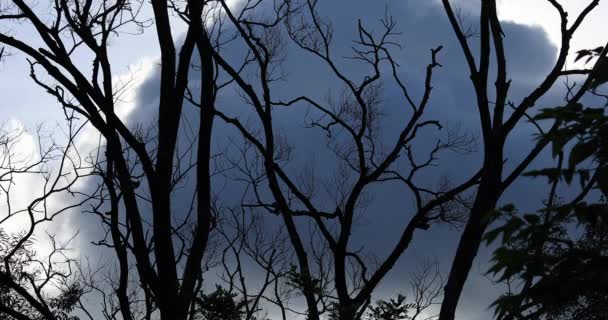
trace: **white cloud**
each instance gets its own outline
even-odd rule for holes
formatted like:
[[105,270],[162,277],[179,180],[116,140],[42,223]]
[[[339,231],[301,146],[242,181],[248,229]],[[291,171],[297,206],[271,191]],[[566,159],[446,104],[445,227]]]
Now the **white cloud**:
[[[554,7],[546,0],[499,0],[498,5],[499,15],[502,21],[509,21],[531,26],[539,26],[547,33],[551,42],[558,46],[561,42],[560,21],[559,15]],[[581,49],[587,49],[605,45],[607,39],[602,36],[605,28],[605,22],[600,13],[608,12],[608,2],[604,1],[600,1],[600,3],[587,18],[573,38],[571,46],[571,53]],[[560,0],[559,2],[569,14],[569,21],[570,25],[579,14],[592,0]],[[467,11],[477,11],[479,7],[479,1],[467,0],[453,0],[452,2],[455,9],[459,7]]]
[[[545,0],[501,0],[499,9],[501,18],[507,20],[529,25],[537,25],[542,27],[549,34],[549,38],[556,44],[560,43],[561,36],[560,31],[560,20],[557,11]],[[602,44],[607,39],[598,38],[598,33],[593,31],[601,30],[603,22],[599,13],[608,11],[608,3],[604,1],[591,13],[586,21],[581,27],[578,36],[574,38],[574,50],[583,47],[594,46],[599,43]],[[569,14],[570,25],[575,18],[591,1],[576,0],[559,1]]]
[[[0,229],[10,235],[14,235],[29,231],[31,222],[28,206],[41,197],[50,189],[45,178],[56,176],[59,166],[58,158],[40,163],[41,149],[45,150],[52,143],[50,138],[54,133],[40,126],[37,131],[28,131],[20,121],[11,118],[1,129],[3,137],[10,140],[11,144],[0,150],[0,157],[2,164],[0,175],[10,172],[12,168],[18,170],[28,168],[27,173],[16,173],[11,176],[6,175],[1,183],[3,189],[0,193]],[[60,215],[51,222],[45,222],[37,225],[32,235],[34,242],[33,248],[41,258],[49,255],[52,249],[52,243],[48,235],[57,235],[56,240],[60,242],[66,241],[76,233],[77,229],[69,223],[70,219]],[[40,202],[33,207],[34,218],[37,222],[45,216],[42,211],[45,207],[51,214],[75,201],[73,197],[69,198],[62,194],[54,194],[44,203]],[[52,151],[52,156],[59,156],[60,150]],[[79,249],[76,245],[72,254],[77,255]],[[58,187],[65,186],[65,180],[58,183]],[[68,173],[71,169],[69,165],[64,167]]]

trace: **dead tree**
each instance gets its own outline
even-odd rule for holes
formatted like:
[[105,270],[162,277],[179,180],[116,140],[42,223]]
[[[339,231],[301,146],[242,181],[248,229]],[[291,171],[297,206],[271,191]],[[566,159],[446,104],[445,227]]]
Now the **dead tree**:
[[[265,212],[256,212],[248,207],[239,209],[225,209],[228,211],[223,221],[218,222],[218,232],[224,240],[221,244],[221,266],[218,271],[220,279],[224,282],[219,285],[240,300],[241,319],[245,320],[266,319],[268,314],[274,311],[281,315],[281,319],[289,319],[298,312],[290,308],[289,304],[293,289],[286,284],[293,256],[286,236],[281,229],[271,230],[263,223],[266,221]],[[258,276],[252,277],[249,272],[261,272]]]
[[[427,130],[443,128],[437,120],[422,120],[430,101],[433,74],[440,65],[441,46],[432,49],[423,82],[425,92],[417,98],[411,96],[407,86],[398,74],[398,66],[391,53],[396,34],[394,18],[387,16],[382,21],[382,33],[374,34],[360,22],[352,59],[370,67],[372,71],[355,79],[349,79],[339,67],[332,53],[332,24],[317,13],[317,1],[311,0],[298,5],[287,1],[274,2],[275,12],[261,18],[255,14],[261,1],[248,1],[237,11],[232,11],[224,1],[220,1],[231,26],[236,29],[236,37],[249,51],[243,64],[229,61],[219,52],[214,52],[214,58],[219,66],[236,85],[257,118],[255,125],[216,109],[217,116],[240,131],[253,153],[250,159],[258,159],[259,165],[244,166],[245,179],[252,190],[253,199],[249,206],[259,208],[280,216],[295,252],[297,267],[294,274],[306,304],[306,312],[309,319],[319,319],[323,313],[332,312],[340,319],[358,319],[363,315],[374,291],[409,246],[416,231],[428,229],[433,222],[452,222],[458,219],[458,211],[467,205],[462,193],[477,185],[480,173],[474,174],[465,182],[432,190],[417,184],[416,175],[434,165],[440,152],[452,150],[470,151],[472,138],[456,131],[450,132],[445,139],[439,140],[428,154],[422,155],[414,150],[414,142]],[[273,116],[275,110],[299,104],[309,105],[315,115],[309,126],[323,131],[329,138],[329,150],[337,158],[334,206],[315,203],[314,194],[318,185],[304,183],[287,170],[290,147],[277,129]],[[388,254],[373,268],[351,243],[355,216],[362,213],[361,205],[370,186],[388,181],[400,181],[415,197],[415,210]],[[282,48],[286,40],[300,49],[316,57],[326,65],[329,73],[337,77],[345,89],[343,96],[323,103],[306,96],[297,96],[287,101],[279,101],[273,89],[273,82],[282,75],[277,73],[284,59]],[[403,102],[411,111],[400,133],[382,148],[378,135],[383,105],[380,82],[387,79],[393,81],[400,90]],[[315,250],[307,244],[309,235],[295,219],[310,219],[322,244],[329,252],[328,268],[315,268]],[[302,173],[309,180],[317,175],[313,171]],[[331,290],[331,304],[326,304],[326,290]],[[404,163],[408,170],[399,170],[397,163]],[[240,65],[246,65],[255,71],[250,73]]]
[[[352,59],[372,70],[355,80],[340,68],[332,48],[333,25],[318,13],[316,0],[272,2],[273,13],[263,18],[256,14],[266,1],[247,0],[235,11],[223,0],[152,0],[150,4],[133,0],[53,0],[49,13],[22,0],[12,0],[0,8],[1,57],[14,50],[27,56],[33,81],[58,100],[66,114],[72,113],[90,123],[102,137],[102,152],[93,164],[104,185],[95,197],[100,203],[91,210],[99,216],[109,236],[99,244],[108,246],[116,253],[118,278],[109,281],[118,303],[107,318],[186,319],[193,317],[194,303],[201,287],[204,260],[218,207],[212,194],[213,158],[211,151],[213,122],[217,117],[237,130],[250,147],[242,158],[258,161],[253,167],[239,162],[249,192],[245,208],[263,210],[278,216],[293,249],[295,265],[286,276],[302,294],[309,319],[316,320],[328,312],[343,320],[360,319],[365,313],[378,286],[409,247],[417,230],[428,230],[433,223],[466,222],[447,283],[440,319],[453,320],[459,297],[489,221],[485,219],[506,190],[550,142],[543,137],[511,172],[504,172],[504,146],[512,132],[528,117],[532,108],[563,76],[572,36],[600,0],[593,0],[571,24],[562,6],[555,0],[548,0],[561,17],[562,44],[556,64],[541,84],[519,103],[509,101],[509,83],[502,28],[496,12],[496,0],[481,2],[479,32],[480,53],[475,55],[448,0],[442,2],[466,58],[477,99],[483,143],[483,162],[478,171],[459,184],[443,183],[432,189],[416,180],[421,172],[433,167],[442,151],[471,152],[472,138],[452,129],[425,153],[414,147],[425,131],[444,128],[438,121],[424,119],[431,102],[433,74],[441,67],[441,46],[432,49],[423,80],[423,92],[418,98],[411,95],[392,54],[397,47],[394,19],[388,16],[382,20],[382,31],[376,34],[359,21]],[[107,48],[112,36],[128,28],[139,30],[150,25],[138,13],[149,4],[160,50],[160,76],[157,130],[151,136],[127,125],[115,112],[119,96]],[[367,191],[374,185],[397,181],[414,196],[414,209],[388,254],[373,265],[359,248],[353,248],[353,234],[357,217],[363,214]],[[310,127],[328,135],[328,150],[335,157],[335,182],[329,189],[332,202],[318,200],[319,183],[312,168],[297,176],[287,167],[291,148],[276,126],[276,109],[304,105],[311,109]],[[321,61],[344,88],[343,94],[321,102],[304,95],[281,101],[272,83],[284,75],[278,73],[286,57],[282,50],[287,42]],[[400,91],[403,104],[410,110],[397,135],[381,142],[380,134],[383,110],[382,81],[391,81]],[[196,159],[183,168],[178,148],[185,101],[199,108],[197,135],[190,150]],[[216,108],[215,101],[220,88],[237,87],[256,118],[253,124]],[[171,200],[183,178],[192,169],[197,183],[189,212],[176,212]],[[221,49],[227,40],[245,46],[247,54],[243,61],[230,61]],[[172,31],[172,13],[188,27],[180,50],[176,49]],[[38,39],[23,39],[10,33],[11,26],[31,26]],[[187,85],[195,53],[199,61],[197,94]],[[235,257],[246,248],[242,238],[224,237]],[[568,101],[568,107],[578,102],[591,86],[591,76]],[[92,58],[90,71],[75,61],[74,54],[83,51]],[[494,56],[497,74],[494,93],[489,93],[490,62]],[[266,261],[267,285],[276,284],[283,274],[271,272]],[[245,293],[246,285],[240,285],[244,298],[264,299],[265,293]],[[254,250],[246,253],[254,260],[268,257]],[[253,317],[258,304],[246,304],[246,313]],[[225,22],[235,34],[222,36]],[[50,318],[52,310],[35,308]],[[471,202],[465,194],[476,188]],[[237,263],[236,279],[243,275]],[[188,217],[176,225],[175,217]],[[299,221],[310,222],[307,231]],[[226,83],[217,83],[220,76],[227,78]],[[151,209],[151,222],[147,218],[147,208]],[[46,74],[53,82],[43,80]],[[94,282],[88,288],[96,291]]]
[[[152,309],[157,308],[161,319],[186,319],[201,277],[201,265],[212,225],[211,162],[211,131],[214,118],[215,72],[211,57],[211,51],[203,16],[210,8],[212,1],[180,1],[156,0],[149,2],[126,0],[53,0],[48,7],[36,7],[23,0],[15,0],[2,7],[0,41],[7,50],[26,55],[31,64],[31,76],[38,85],[57,99],[64,108],[87,120],[103,137],[105,151],[101,158],[105,159],[103,171],[105,189],[111,200],[107,215],[111,225],[112,247],[115,251],[121,273],[115,295],[120,299],[120,312],[123,319],[133,319],[128,293],[130,265],[137,267],[137,275]],[[131,128],[114,112],[119,96],[107,47],[113,36],[126,28],[137,31],[150,25],[146,19],[138,20],[138,14],[144,5],[152,8],[154,26],[160,49],[160,74],[157,134],[152,141],[144,141],[137,130]],[[196,160],[193,166],[197,182],[192,233],[190,240],[180,253],[176,244],[173,219],[178,215],[172,207],[171,199],[175,192],[175,176],[179,177],[176,150],[193,54],[199,54],[201,65],[198,75],[202,84],[197,98],[200,104],[198,136],[196,143]],[[169,17],[174,13],[188,23],[186,36],[178,53],[172,31],[172,21]],[[138,193],[138,186],[148,189],[152,220],[149,228]],[[22,28],[23,24],[33,29],[38,39],[15,38],[10,31],[11,27]],[[74,58],[75,52],[84,52],[91,57],[91,70],[85,70]],[[139,174],[134,174],[130,165],[134,163],[123,151],[129,149],[135,156]],[[40,73],[47,75],[53,82],[43,81]],[[124,215],[118,214],[119,208],[124,208]],[[38,12],[45,8],[50,8],[50,12]],[[122,215],[126,221],[118,221]]]
[[[87,195],[79,192],[75,185],[77,181],[90,175],[91,169],[82,162],[74,145],[74,138],[83,126],[73,123],[73,118],[69,118],[69,126],[65,136],[60,136],[54,129],[48,136],[42,128],[32,135],[20,128],[9,128],[5,126],[0,132],[0,194],[3,202],[0,217],[0,315],[7,316],[11,319],[41,319],[50,320],[65,319],[73,309],[82,292],[80,287],[78,273],[74,271],[75,261],[69,252],[71,239],[61,240],[46,229],[58,216],[79,208],[92,198]],[[29,198],[20,200],[15,194],[29,189]],[[49,252],[38,252],[37,248],[43,248],[46,241],[50,247]],[[31,139],[31,150],[27,150],[30,145],[27,139]],[[29,185],[34,183],[42,187]]]

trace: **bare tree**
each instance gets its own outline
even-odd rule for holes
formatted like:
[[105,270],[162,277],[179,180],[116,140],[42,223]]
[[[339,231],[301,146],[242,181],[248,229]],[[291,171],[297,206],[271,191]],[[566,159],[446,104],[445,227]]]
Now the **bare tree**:
[[[389,50],[394,44],[394,21],[389,16],[383,20],[384,32],[376,36],[359,22],[353,60],[369,65],[372,71],[359,81],[348,78],[332,55],[333,25],[317,13],[317,1],[304,1],[301,6],[286,2],[275,4],[276,16],[257,20],[254,11],[260,2],[248,1],[236,14],[222,1],[226,14],[250,52],[248,56],[255,65],[255,85],[217,52],[214,56],[219,65],[236,83],[259,118],[259,124],[252,129],[237,118],[218,112],[220,118],[236,127],[261,155],[268,189],[272,195],[272,201],[264,200],[261,192],[256,192],[256,206],[281,215],[297,256],[309,318],[316,319],[320,316],[318,280],[311,269],[310,254],[302,234],[294,220],[295,216],[305,216],[313,220],[332,254],[332,280],[337,298],[338,318],[343,319],[358,318],[374,290],[408,246],[416,229],[427,229],[429,221],[446,219],[445,203],[459,203],[467,209],[466,222],[447,283],[440,319],[453,319],[461,292],[490,220],[486,219],[493,210],[504,193],[550,142],[548,137],[561,125],[558,120],[510,172],[505,172],[504,148],[509,137],[527,119],[534,105],[559,83],[560,76],[573,73],[564,69],[572,38],[590,12],[598,5],[599,1],[591,1],[570,23],[567,13],[557,1],[549,1],[560,16],[562,39],[557,61],[540,85],[519,103],[509,100],[510,83],[503,39],[504,34],[499,20],[495,1],[485,1],[480,5],[479,42],[480,51],[478,55],[473,54],[470,45],[471,35],[463,30],[459,19],[447,0],[442,3],[466,58],[477,100],[483,143],[483,162],[477,174],[457,187],[433,191],[417,186],[413,178],[418,171],[432,164],[440,150],[461,148],[462,137],[438,143],[431,153],[427,162],[417,163],[412,144],[420,129],[430,126],[439,126],[437,121],[420,121],[427,106],[432,89],[431,83],[433,70],[439,66],[438,57],[441,47],[432,50],[431,62],[428,66],[424,93],[417,103],[410,95],[406,86],[398,76],[396,64]],[[314,203],[314,195],[284,169],[290,152],[273,121],[272,112],[277,108],[298,104],[306,103],[320,116],[310,122],[310,126],[325,131],[330,139],[329,146],[345,169],[339,183],[335,208],[324,209]],[[354,219],[367,186],[391,179],[403,181],[416,197],[417,210],[392,252],[368,278],[368,270],[356,252],[348,247]],[[327,106],[303,95],[287,101],[278,101],[273,97],[272,82],[281,76],[275,72],[283,61],[280,22],[285,24],[285,32],[293,44],[325,62],[332,74],[344,84],[346,93],[339,99],[328,101]],[[385,152],[377,138],[382,103],[379,91],[384,63],[392,73],[392,79],[402,90],[404,101],[412,107],[411,117],[392,147]],[[355,287],[348,280],[348,261],[352,259],[362,268],[362,285]],[[588,79],[567,101],[567,106],[574,106],[592,86],[593,76]],[[411,170],[406,175],[395,170],[395,164],[402,153],[406,154]],[[470,205],[461,200],[460,193],[474,186],[478,186]],[[489,91],[489,78],[493,56],[496,63],[495,93]],[[252,179],[249,184],[258,188],[261,181]]]
[[[0,194],[4,201],[0,221],[0,314],[6,315],[12,319],[66,319],[82,293],[79,282],[79,274],[73,270],[76,263],[69,251],[71,239],[63,240],[53,234],[46,227],[60,215],[79,208],[90,200],[90,196],[79,192],[75,185],[79,179],[90,175],[90,169],[81,160],[74,146],[74,138],[82,127],[74,124],[73,118],[69,118],[69,127],[62,139],[66,140],[65,145],[52,135],[60,135],[54,131],[47,135],[42,127],[32,136],[21,128],[10,128],[6,125],[0,132]],[[16,199],[15,194],[23,191],[24,185],[32,182],[39,183],[42,187],[26,186],[30,191],[28,200]],[[45,242],[50,247],[46,253],[40,253],[36,248],[44,248]]]
[[[361,75],[361,80],[348,78],[340,68],[332,52],[332,24],[317,13],[317,1],[305,1],[300,4],[279,1],[274,3],[275,11],[269,16],[255,15],[261,1],[248,1],[235,13],[224,1],[220,1],[227,16],[248,53],[242,64],[235,64],[216,51],[213,55],[219,66],[238,87],[257,116],[257,124],[251,124],[217,110],[217,116],[240,131],[254,153],[241,167],[248,185],[253,191],[252,207],[262,208],[281,217],[297,258],[296,282],[304,297],[309,319],[319,319],[322,313],[332,311],[340,319],[357,319],[363,315],[374,291],[409,246],[416,230],[429,228],[432,222],[453,222],[459,219],[458,211],[468,204],[461,194],[476,185],[480,174],[475,174],[463,183],[432,190],[416,183],[416,175],[435,164],[439,154],[447,150],[470,152],[473,139],[464,133],[452,130],[425,155],[415,152],[413,145],[423,130],[442,129],[441,123],[434,120],[422,120],[431,96],[433,72],[439,67],[440,46],[431,50],[430,62],[426,67],[423,94],[417,99],[411,96],[407,86],[398,74],[398,66],[391,53],[391,47],[395,47],[395,21],[388,15],[382,21],[382,33],[374,34],[359,21],[353,59],[371,68],[371,74]],[[405,224],[399,239],[377,266],[371,267],[359,250],[350,246],[356,216],[362,213],[368,187],[388,181],[400,181],[415,197],[415,209],[411,219]],[[330,188],[334,194],[331,206],[315,199],[320,186],[313,181],[317,173],[306,171],[304,180],[291,176],[287,168],[291,149],[274,123],[273,111],[299,103],[306,104],[312,109],[310,127],[320,129],[329,136],[328,147],[337,160],[335,182]],[[343,95],[323,103],[306,96],[299,96],[287,101],[279,101],[273,90],[273,82],[281,78],[280,67],[284,60],[283,49],[285,42],[283,34],[298,48],[316,57],[326,65],[329,73],[337,77],[345,88]],[[411,111],[400,133],[387,144],[378,136],[382,123],[383,105],[381,89],[383,80],[391,80],[401,91],[403,102]],[[326,248],[329,255],[327,268],[315,267],[318,248]],[[299,217],[310,219],[314,226],[313,236],[302,230],[295,220]],[[320,239],[317,248],[307,245],[308,238]],[[398,169],[398,162],[410,168],[404,172]],[[238,67],[247,64],[251,69]]]
[[[275,231],[264,225],[264,212],[255,213],[250,209],[230,209],[224,220],[218,224],[218,233],[224,238],[221,259],[220,277],[223,281],[227,291],[236,295],[242,300],[242,314],[240,319],[246,320],[265,319],[271,311],[275,311],[280,314],[282,319],[289,319],[289,315],[293,315],[295,311],[290,308],[289,304],[293,289],[288,287],[287,282],[293,255],[285,235],[280,229]],[[260,274],[251,277],[251,273],[259,271]]]
[[[283,318],[299,314],[314,320],[330,315],[342,320],[360,319],[375,310],[381,317],[385,306],[399,314],[413,310],[415,319],[441,295],[434,282],[426,282],[430,269],[414,283],[414,303],[406,306],[405,298],[372,305],[377,289],[410,246],[416,233],[438,223],[465,225],[446,285],[439,320],[453,320],[458,300],[492,213],[504,192],[550,142],[544,136],[510,172],[505,172],[504,147],[509,137],[530,115],[531,109],[565,75],[579,71],[564,71],[572,36],[600,0],[592,1],[571,24],[562,6],[556,0],[548,0],[561,17],[562,44],[554,67],[538,87],[519,103],[510,101],[508,71],[501,25],[494,0],[481,1],[478,56],[472,53],[470,32],[463,29],[448,0],[442,3],[466,58],[477,99],[483,143],[483,164],[465,180],[455,183],[445,179],[433,186],[418,179],[424,171],[431,170],[446,151],[466,154],[474,151],[475,138],[466,131],[428,118],[434,75],[441,66],[442,45],[430,49],[429,63],[420,67],[424,72],[421,95],[415,97],[400,74],[394,52],[399,49],[395,20],[387,14],[381,21],[380,33],[358,21],[351,57],[344,58],[366,67],[367,73],[352,77],[342,67],[333,47],[334,26],[319,13],[318,0],[288,1],[245,0],[236,10],[224,0],[150,0],[54,0],[49,7],[37,7],[24,0],[10,0],[0,5],[0,56],[19,52],[28,58],[32,80],[59,101],[65,114],[80,117],[101,135],[99,150],[88,158],[102,186],[88,194],[98,201],[89,210],[99,218],[106,237],[95,243],[111,249],[116,258],[102,273],[81,263],[81,292],[99,295],[105,319],[195,319],[222,315],[250,319],[263,316],[266,304],[278,309]],[[130,126],[116,112],[122,88],[116,81],[108,51],[112,37],[124,31],[142,31],[153,24],[160,50],[158,122],[149,130]],[[355,245],[357,220],[365,215],[375,186],[397,182],[413,196],[413,209],[387,254],[381,258]],[[275,82],[286,78],[281,67],[288,62],[287,47],[306,53],[321,62],[344,90],[323,101],[299,93],[287,99],[276,89]],[[291,142],[281,131],[275,110],[304,106],[309,110],[306,126],[327,136],[326,151],[333,162],[325,166],[332,176],[313,166],[291,169]],[[229,167],[235,171],[228,179],[245,183],[244,195],[238,209],[226,209],[213,189],[214,176]],[[387,81],[397,89],[407,112],[396,135],[388,137],[383,129],[386,106],[382,90]],[[236,129],[244,143],[236,143],[236,157],[219,159],[212,152],[215,118]],[[216,107],[216,97],[222,88],[236,88],[250,108],[236,115]],[[203,274],[207,267],[219,269],[223,286],[212,293],[204,293]],[[567,101],[567,107],[576,104],[593,84],[592,72],[582,72],[591,76]],[[32,303],[44,297],[34,297],[28,292],[34,309],[49,319],[56,316],[52,307]],[[282,232],[267,239],[260,220],[280,224]],[[33,28],[37,39],[27,39],[9,30],[23,24]],[[177,50],[173,30],[178,22],[187,28],[181,48]],[[183,114],[188,103],[198,112],[194,130]],[[243,49],[244,57],[236,61],[223,50],[229,44]],[[250,264],[263,271],[263,278],[248,281],[245,270]],[[172,200],[185,195],[191,200],[188,210],[178,210]],[[226,315],[208,306],[220,303],[230,305],[234,312]],[[495,93],[489,90],[492,57],[496,63]],[[428,149],[416,147],[428,141],[429,132],[440,136]],[[75,58],[76,52],[92,59],[88,70]],[[194,191],[182,187],[191,176],[196,181]],[[144,19],[140,11],[149,5],[152,19]],[[93,319],[80,298],[76,307]],[[26,236],[19,253],[28,257]],[[546,133],[549,137],[560,125],[559,120]],[[292,301],[303,302],[304,310],[293,307]],[[267,214],[268,219],[254,220],[261,211]],[[188,84],[194,76],[200,85]],[[275,244],[289,242],[290,248]]]
[[428,260],[419,266],[417,270],[410,275],[411,299],[408,300],[406,295],[399,294],[396,299],[384,300],[377,301],[375,306],[370,307],[367,317],[370,320],[374,320],[405,319],[410,320],[423,319],[427,320],[436,318],[436,315],[430,314],[430,308],[439,303],[443,289],[444,281],[439,269],[439,261]]
[[[48,13],[24,0],[17,0],[4,3],[0,15],[3,29],[0,33],[0,42],[9,50],[26,54],[31,64],[31,76],[37,84],[57,99],[62,106],[88,121],[103,137],[105,151],[100,158],[105,159],[103,171],[104,193],[110,200],[108,218],[111,228],[112,247],[118,259],[120,274],[116,294],[120,302],[120,312],[123,319],[134,319],[129,306],[129,270],[132,263],[137,269],[137,274],[150,308],[157,308],[161,319],[186,319],[201,277],[201,265],[212,225],[211,160],[211,133],[214,116],[215,74],[208,37],[202,17],[213,1],[184,1],[180,2],[155,0],[150,3],[160,51],[160,96],[157,131],[152,141],[145,141],[138,130],[129,128],[115,111],[120,89],[115,81],[108,50],[112,37],[126,28],[137,31],[150,25],[147,19],[138,20],[139,11],[148,3],[132,0],[56,0],[51,2]],[[188,223],[193,226],[189,240],[181,250],[176,243],[174,220],[177,215],[170,202],[175,192],[176,177],[179,177],[176,150],[192,57],[195,52],[200,56],[200,104],[198,136],[194,150],[196,160],[192,167],[197,177],[194,216]],[[178,54],[172,32],[172,12],[188,22],[185,39]],[[26,39],[10,34],[11,26],[31,26],[39,39]],[[144,207],[139,199],[143,188],[150,192],[145,202],[151,206],[152,220],[148,228]],[[86,70],[74,57],[76,52],[85,53],[91,58],[91,70]],[[53,82],[44,81],[39,72],[48,75]],[[119,208],[124,208],[124,216],[118,213]],[[127,221],[120,221],[121,215]],[[127,148],[131,153],[123,153]]]

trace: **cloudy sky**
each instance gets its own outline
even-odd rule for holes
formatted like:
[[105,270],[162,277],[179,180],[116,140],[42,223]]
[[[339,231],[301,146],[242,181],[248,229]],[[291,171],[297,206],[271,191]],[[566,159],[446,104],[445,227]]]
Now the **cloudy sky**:
[[[452,125],[459,125],[478,135],[478,121],[473,92],[463,58],[438,0],[394,0],[380,1],[358,0],[321,1],[320,13],[334,23],[336,56],[347,54],[355,35],[357,19],[376,27],[386,8],[396,20],[403,49],[396,54],[401,73],[416,94],[420,94],[424,68],[429,61],[429,50],[440,45],[445,46],[438,59],[443,66],[436,74],[429,115]],[[500,17],[504,21],[510,77],[514,80],[510,99],[516,101],[537,85],[554,62],[560,37],[558,15],[545,0],[501,0],[499,9]],[[117,79],[132,81],[118,112],[131,123],[145,123],[155,120],[154,109],[157,105],[157,58],[159,54],[154,32],[151,28],[140,35],[123,34],[113,41],[110,53]],[[28,66],[23,56],[17,54],[6,59],[0,66],[0,121],[10,121],[10,125],[32,128],[38,124],[60,122],[62,115],[55,101],[34,85],[28,75]],[[373,191],[373,200],[358,226],[356,242],[369,248],[381,256],[399,235],[401,225],[390,222],[400,219],[407,219],[411,196],[389,185]],[[446,226],[427,233],[418,233],[411,250],[407,252],[380,290],[382,294],[392,294],[401,290],[407,281],[405,275],[412,270],[413,262],[430,257],[437,257],[447,272],[459,234]],[[289,77],[281,86],[286,97],[305,94],[321,98],[335,87],[335,81],[324,66],[308,55],[289,47],[285,67]],[[466,288],[459,312],[463,319],[487,319],[487,306],[503,288],[494,288],[483,274],[488,253],[486,249],[478,259]],[[317,149],[324,136],[304,129],[303,109],[278,115],[280,125],[288,130],[291,143],[296,146],[294,158],[324,162],[328,156]],[[606,40],[597,35],[604,33],[608,3],[604,0],[573,40],[572,51],[603,45]],[[442,159],[437,170],[422,177],[432,182],[445,175],[458,182],[469,176],[480,158],[474,154],[469,156],[449,155]],[[532,209],[537,200],[543,197],[544,191],[533,184],[519,181],[504,198],[503,202],[514,202],[524,208]],[[515,159],[525,153],[532,140],[533,128],[522,127],[507,144],[507,158]],[[464,21],[475,23],[478,0],[457,0],[453,5],[462,8]],[[399,102],[395,88],[387,87],[384,91],[387,115],[399,115]],[[220,107],[235,108],[243,103],[236,94],[227,94],[219,98]],[[565,8],[575,16],[588,2],[581,0],[563,0]],[[69,219],[57,230],[88,230],[78,219]],[[563,92],[556,90],[541,102],[541,106],[553,106],[562,100]],[[400,117],[389,117],[385,129],[387,137],[398,128]],[[348,72],[356,75],[360,70],[349,62],[341,61]],[[14,31],[35,41],[32,30],[21,29]],[[89,131],[89,136],[81,137],[81,143],[94,142],[95,134]],[[183,28],[175,27],[175,39],[181,39]],[[35,146],[31,141],[23,144],[24,153]],[[81,240],[83,246],[87,243],[94,232],[89,232]],[[28,194],[28,187],[19,191],[25,202]],[[220,126],[218,136],[228,130]],[[546,153],[539,161],[550,161]]]

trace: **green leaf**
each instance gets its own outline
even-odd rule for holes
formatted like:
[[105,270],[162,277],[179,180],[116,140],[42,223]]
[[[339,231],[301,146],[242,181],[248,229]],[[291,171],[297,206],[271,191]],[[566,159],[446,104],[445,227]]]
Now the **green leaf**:
[[526,214],[525,213],[524,218],[528,223],[533,224],[538,224],[538,223],[540,220],[539,216],[538,216],[534,214]]
[[591,86],[594,89],[603,84],[607,82],[608,82],[608,58],[604,57],[600,57],[598,61],[597,61],[593,71],[593,80]]
[[579,170],[578,173],[579,173],[580,185],[581,189],[584,189],[586,184],[589,180],[589,171],[587,170]]
[[574,175],[574,171],[572,170],[563,170],[563,172],[564,180],[565,180],[567,184],[571,184]]
[[487,245],[488,245],[495,241],[498,236],[503,232],[503,229],[501,228],[497,228],[486,232],[486,234],[484,236],[484,240],[485,240]]
[[579,61],[581,59],[586,56],[587,56],[591,54],[591,50],[579,50],[578,52],[577,50],[577,55],[575,59],[575,62]]
[[569,160],[569,169],[572,170],[579,164],[587,159],[593,155],[596,150],[594,143],[590,142],[583,142],[575,145],[572,149],[570,153]]
[[559,179],[561,178],[562,172],[563,171],[558,168],[545,168],[547,169],[536,170],[532,170],[527,172],[523,174],[523,176],[530,177],[536,177],[543,176],[548,178],[549,183],[553,183]]
[[608,167],[602,167],[601,169],[597,169],[599,170],[598,175],[598,186],[604,195],[604,196],[608,196]]

